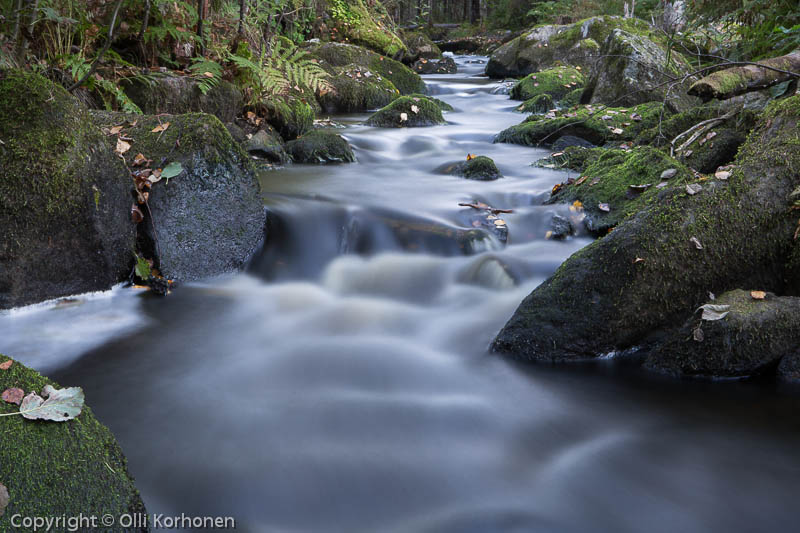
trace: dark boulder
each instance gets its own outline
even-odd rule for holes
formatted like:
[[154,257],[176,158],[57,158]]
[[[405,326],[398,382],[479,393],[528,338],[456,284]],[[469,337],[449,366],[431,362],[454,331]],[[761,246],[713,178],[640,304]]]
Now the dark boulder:
[[280,138],[276,133],[261,129],[243,141],[243,147],[250,155],[260,159],[264,159],[272,163],[283,164],[287,163],[289,159],[285,151]]
[[[711,312],[708,316],[714,320],[704,320],[702,309],[672,333],[648,355],[645,365],[652,370],[682,376],[742,377],[774,370],[781,358],[795,352],[800,346],[800,297],[778,297],[768,292],[763,299],[754,299],[750,291],[734,290],[706,303]],[[790,375],[792,363],[788,358],[783,370]]]
[[[155,183],[150,190],[149,209],[142,209],[146,219],[138,225],[140,251],[156,259],[159,270],[165,278],[180,281],[196,280],[241,269],[259,247],[264,237],[266,214],[257,178],[249,157],[219,121],[212,115],[197,113],[159,117],[123,115],[118,113],[96,112],[93,116],[95,123],[104,127],[126,123],[123,134],[133,139],[131,148],[124,155],[129,167],[136,170],[136,157],[139,153],[152,162],[151,168],[163,168],[172,163],[181,165],[182,171],[175,177]],[[151,131],[166,122],[170,125],[160,133]]]
[[342,136],[334,132],[319,130],[314,130],[293,141],[288,142],[285,149],[293,162],[309,164],[342,163],[348,163],[355,162],[355,157],[349,144]]
[[[62,422],[32,421],[19,416],[7,416],[3,418],[0,442],[0,462],[3,466],[2,483],[8,489],[9,503],[4,513],[0,510],[0,531],[15,531],[11,521],[13,516],[34,517],[121,516],[127,514],[144,514],[146,510],[127,468],[127,461],[112,433],[98,421],[89,407],[84,406],[79,416],[73,420]],[[7,370],[0,370],[0,391],[12,387],[21,388],[27,394],[33,391],[40,395],[47,384],[59,390],[59,385],[15,361]],[[0,414],[4,415],[19,411],[19,406],[0,401]],[[7,363],[8,358],[0,354],[0,363]],[[134,531],[149,531],[145,528]]]
[[795,146],[800,113],[800,95],[773,103],[740,151],[733,172],[726,181],[707,180],[688,190],[684,184],[662,188],[641,210],[628,216],[609,234],[574,254],[544,283],[533,291],[524,301],[494,341],[493,349],[517,358],[558,361],[588,358],[649,343],[653,334],[683,323],[707,298],[709,291],[718,294],[735,287],[753,287],[775,292],[784,286],[785,266],[798,222],[788,211],[790,194],[799,184],[800,153]]
[[570,135],[561,135],[553,144],[551,149],[555,152],[560,152],[570,147],[593,148],[596,146],[582,138]]
[[202,112],[214,115],[223,122],[232,122],[241,111],[245,104],[240,90],[229,82],[223,80],[208,88],[205,93],[201,89],[201,82],[190,76],[182,76],[170,73],[153,73],[146,78],[142,77],[132,78],[122,81],[122,86],[129,98],[146,114],[180,114],[194,112]]
[[113,152],[112,138],[105,135],[92,122],[88,111],[61,87],[38,75],[18,70],[0,70],[0,206],[0,309],[13,307],[83,292],[105,290],[124,278],[131,269],[136,230],[130,216],[133,184],[125,167]]
[[412,69],[419,74],[455,74],[457,71],[457,66],[454,60],[450,57],[446,57],[439,60],[433,60],[421,59],[417,61],[412,65]]

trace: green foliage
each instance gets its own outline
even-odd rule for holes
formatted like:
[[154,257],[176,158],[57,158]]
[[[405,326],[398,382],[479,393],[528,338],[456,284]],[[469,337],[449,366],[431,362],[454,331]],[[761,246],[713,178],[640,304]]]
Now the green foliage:
[[222,78],[223,72],[223,67],[215,61],[207,59],[203,57],[192,58],[192,63],[189,67],[189,71],[192,73],[192,77],[197,80],[199,89],[203,94],[207,94],[209,90],[218,85]]
[[[88,90],[97,92],[103,101],[104,107],[108,110],[112,110],[116,107],[123,112],[129,113],[142,114],[141,110],[125,93],[119,85],[112,81],[99,76],[94,76],[87,79],[84,85]],[[71,54],[64,57],[64,66],[70,73],[73,79],[77,81],[90,69],[91,62],[87,61],[81,54]],[[137,78],[146,79],[145,75],[140,74],[132,78]]]

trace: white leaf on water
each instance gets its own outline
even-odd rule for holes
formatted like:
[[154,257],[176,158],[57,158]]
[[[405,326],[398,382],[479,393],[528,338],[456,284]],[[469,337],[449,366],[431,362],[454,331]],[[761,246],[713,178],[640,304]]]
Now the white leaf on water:
[[730,305],[712,304],[705,304],[697,309],[703,311],[701,318],[707,321],[714,321],[724,319],[730,311]]
[[47,384],[42,391],[42,397],[32,392],[23,399],[20,412],[24,418],[32,420],[66,421],[74,419],[80,414],[84,403],[84,394],[81,388],[75,387],[60,389],[56,389]]

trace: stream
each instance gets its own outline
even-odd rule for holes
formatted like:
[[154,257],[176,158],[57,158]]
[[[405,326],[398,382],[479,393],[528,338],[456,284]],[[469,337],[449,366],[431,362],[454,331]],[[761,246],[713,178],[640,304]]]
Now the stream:
[[[349,165],[293,166],[261,174],[266,204],[272,214],[267,242],[246,273],[186,285],[163,299],[126,287],[0,313],[0,350],[68,386],[82,386],[92,410],[117,436],[150,514],[233,517],[242,532],[688,532],[789,531],[796,527],[800,475],[800,395],[771,383],[676,381],[645,374],[623,359],[565,366],[519,365],[486,352],[487,346],[524,297],[591,239],[580,235],[561,242],[544,238],[554,214],[570,217],[568,207],[540,205],[566,174],[529,165],[548,151],[491,142],[495,134],[522,119],[507,96],[492,93],[499,84],[482,77],[485,57],[457,56],[459,74],[425,76],[430,94],[453,105],[445,126],[380,130],[361,125],[367,114],[332,117],[348,127],[339,130],[352,144],[359,162]],[[470,181],[435,172],[444,164],[465,159],[468,153],[492,157],[505,177],[493,182]],[[476,211],[458,204],[474,200],[507,210],[508,245],[472,224]]]

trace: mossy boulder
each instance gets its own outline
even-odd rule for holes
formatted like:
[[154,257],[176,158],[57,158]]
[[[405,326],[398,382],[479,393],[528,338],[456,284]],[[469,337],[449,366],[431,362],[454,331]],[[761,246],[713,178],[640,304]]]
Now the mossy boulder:
[[416,99],[424,99],[428,100],[438,106],[440,110],[444,112],[453,111],[454,109],[451,105],[439,99],[435,98],[431,96],[427,96],[423,94],[416,93],[408,95],[410,97]]
[[[179,163],[183,169],[180,174],[168,180],[163,179],[151,186],[148,209],[142,209],[146,219],[138,225],[140,250],[147,256],[157,259],[158,268],[165,278],[180,281],[195,280],[241,269],[264,240],[266,216],[258,180],[248,155],[216,117],[201,113],[166,116],[136,116],[107,112],[94,112],[94,122],[103,127],[128,123],[122,133],[133,139],[131,148],[124,155],[129,167],[135,169],[134,160],[139,152],[152,162],[151,168],[163,168],[172,163]],[[168,121],[168,128],[158,133],[151,130]]]
[[520,124],[508,128],[497,135],[494,142],[518,144],[529,146],[550,145],[563,135],[579,137],[595,145],[600,145],[608,141],[630,141],[636,138],[641,131],[656,126],[661,116],[668,116],[669,112],[658,102],[651,102],[630,108],[608,108],[604,106],[580,106],[567,110],[553,111],[544,115],[531,115]]
[[530,74],[518,82],[512,89],[510,93],[511,99],[527,101],[541,95],[550,96],[552,100],[556,101],[561,99],[574,90],[583,88],[584,78],[580,71],[572,67],[560,66]]
[[279,97],[261,103],[266,111],[266,121],[271,126],[280,134],[283,139],[290,140],[297,138],[313,128],[313,123],[315,114],[313,107],[305,101],[296,98],[286,99]]
[[503,177],[493,160],[486,156],[477,156],[467,160],[445,165],[442,169],[444,173],[473,180],[484,181],[491,181]]
[[585,72],[591,72],[600,53],[600,47],[614,29],[623,28],[633,33],[649,35],[657,32],[641,19],[625,19],[613,16],[599,16],[564,25],[543,25],[535,27],[497,48],[492,54],[486,66],[486,75],[492,78],[520,77],[561,64],[578,66]]
[[777,296],[769,292],[764,299],[753,299],[750,290],[738,290],[727,292],[705,303],[710,306],[720,306],[718,313],[728,313],[719,320],[703,320],[700,310],[672,333],[648,355],[645,365],[652,370],[682,376],[743,377],[766,372],[773,373],[780,360],[785,356],[793,354],[800,346],[800,297]]
[[133,183],[127,170],[113,152],[112,140],[92,124],[88,111],[61,87],[38,75],[19,70],[0,70],[0,199],[0,225],[3,237],[0,241],[0,309],[13,307],[83,292],[105,290],[126,276],[131,267],[135,240],[135,227],[130,218]]
[[687,165],[702,173],[713,173],[717,168],[733,161],[739,148],[745,141],[745,135],[735,130],[728,128],[718,128],[710,132],[696,141],[681,153],[680,159]]
[[420,59],[437,59],[442,57],[442,53],[438,46],[422,31],[405,30],[407,31],[402,31],[400,35],[406,46],[407,52],[403,57],[403,62],[410,65]]
[[284,149],[282,141],[277,133],[263,129],[261,129],[251,136],[243,140],[243,147],[250,155],[273,163],[284,164],[288,162],[288,156]]
[[[127,469],[127,462],[112,433],[97,420],[89,407],[85,405],[80,415],[71,421],[55,422],[26,420],[21,416],[5,416],[0,419],[0,463],[2,470],[0,482],[8,488],[10,502],[0,520],[0,531],[12,531],[11,517],[18,514],[24,517],[101,516],[106,513],[116,517],[124,514],[145,513],[145,507]],[[62,388],[57,384],[15,361],[8,370],[0,370],[0,391],[13,387],[40,394],[46,385]],[[20,411],[18,406],[0,401],[0,415]],[[0,364],[10,359],[0,354]]]
[[327,6],[326,13],[334,27],[330,37],[364,47],[381,54],[399,58],[408,54],[408,50],[402,39],[391,29],[391,21],[383,6],[380,2],[376,2],[361,0],[326,0]]
[[[667,146],[676,137],[698,123],[712,119],[723,117],[730,111],[730,107],[724,103],[713,102],[699,106],[696,106],[684,111],[666,116],[663,120],[654,124],[650,127],[641,130],[634,141],[638,144],[649,144],[659,147]],[[718,128],[730,128],[735,130],[745,137],[754,128],[760,113],[752,109],[745,108],[740,110],[732,117],[721,124]],[[675,148],[683,143],[679,140]],[[682,141],[689,140],[687,135]],[[698,146],[695,142],[693,146]]]
[[[587,230],[596,235],[603,235],[631,215],[636,213],[651,203],[658,201],[662,184],[677,185],[688,182],[692,176],[690,171],[680,163],[658,149],[648,146],[641,146],[628,151],[623,150],[581,149],[598,155],[592,160],[586,159],[578,179],[573,178],[555,187],[554,192],[545,204],[571,203],[580,213]],[[669,180],[662,180],[661,175],[668,171]]]
[[222,80],[203,93],[197,80],[190,76],[183,76],[172,73],[154,73],[145,78],[140,77],[122,80],[121,85],[131,100],[146,114],[180,114],[194,112],[204,112],[214,115],[223,122],[231,122],[239,115],[244,105],[243,95],[239,89],[228,81]]
[[517,111],[527,113],[543,114],[555,108],[556,104],[552,97],[548,94],[540,94],[527,100],[522,104],[516,108]]
[[700,103],[698,99],[687,95],[688,82],[680,82],[692,70],[684,57],[676,50],[669,51],[662,37],[618,29],[614,29],[608,36],[603,45],[600,56],[588,79],[581,99],[582,103],[605,104],[616,106],[631,106],[652,101],[665,101],[670,108],[677,111],[685,110]]
[[454,59],[450,57],[447,57],[437,60],[420,59],[412,65],[412,69],[419,74],[455,74],[457,71],[457,65]]
[[571,256],[553,276],[533,291],[524,301],[494,341],[493,349],[517,358],[556,361],[590,358],[652,342],[656,333],[681,324],[706,300],[709,292],[720,294],[735,287],[754,287],[775,293],[785,285],[785,264],[792,248],[797,221],[788,211],[790,193],[800,185],[800,153],[797,149],[797,130],[800,119],[800,95],[772,105],[740,151],[732,174],[726,181],[706,180],[691,195],[684,184],[663,188],[648,205],[619,224],[614,231]]
[[348,163],[355,162],[355,156],[348,142],[340,135],[334,132],[321,130],[314,130],[293,141],[287,143],[286,150],[293,162],[311,164],[340,163]]
[[405,65],[386,56],[361,47],[350,44],[329,42],[310,47],[308,51],[312,56],[320,61],[321,66],[327,70],[331,67],[345,67],[349,65],[356,65],[366,69],[390,81],[402,95],[425,92],[425,85],[419,75]]
[[323,110],[328,113],[347,112],[361,112],[381,108],[397,98],[400,94],[398,90],[390,80],[364,67],[354,64],[350,64],[343,67],[330,67],[333,74],[330,79],[332,90],[320,93],[318,100]]
[[407,96],[399,98],[367,118],[366,124],[370,126],[389,128],[394,127],[423,127],[445,123],[440,105],[428,98]]

